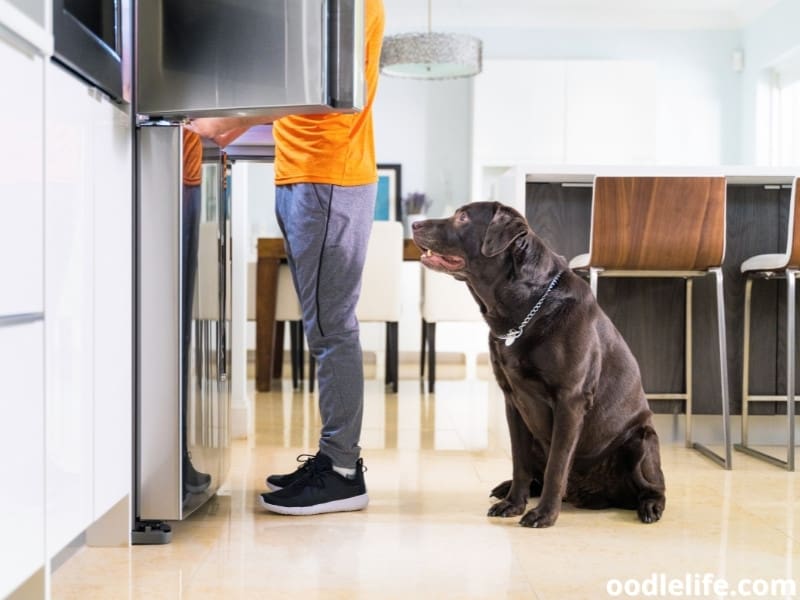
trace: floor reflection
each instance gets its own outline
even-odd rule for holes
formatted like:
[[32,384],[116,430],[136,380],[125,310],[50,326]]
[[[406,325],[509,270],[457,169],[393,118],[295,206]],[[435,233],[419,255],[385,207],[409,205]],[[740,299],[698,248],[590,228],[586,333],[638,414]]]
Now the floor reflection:
[[[679,442],[662,444],[662,460],[667,483],[667,509],[661,523],[642,526],[630,510],[585,511],[566,506],[556,526],[545,531],[520,528],[516,519],[487,519],[489,489],[511,474],[504,410],[497,389],[485,379],[439,381],[436,395],[425,394],[417,380],[401,380],[399,395],[386,394],[378,379],[368,380],[362,442],[370,504],[365,512],[288,518],[260,511],[256,495],[265,489],[265,474],[293,470],[297,454],[315,451],[320,427],[315,394],[291,391],[290,383],[268,394],[254,395],[252,434],[248,440],[233,442],[231,474],[221,493],[185,521],[174,524],[174,540],[169,546],[82,550],[57,571],[52,582],[53,598],[397,598],[523,598],[554,599],[605,598],[609,579],[644,581],[655,574],[678,579],[709,573],[734,585],[743,578],[797,578],[800,532],[799,477],[737,453],[734,472],[726,472]],[[657,424],[663,439],[671,438],[673,423],[668,418]]]

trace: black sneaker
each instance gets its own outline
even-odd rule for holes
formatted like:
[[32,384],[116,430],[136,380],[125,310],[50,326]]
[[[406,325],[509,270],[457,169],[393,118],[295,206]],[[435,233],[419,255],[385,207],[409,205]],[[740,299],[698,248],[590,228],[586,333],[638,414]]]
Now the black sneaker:
[[267,510],[281,514],[292,515],[309,515],[325,513],[363,510],[369,502],[363,475],[364,470],[362,458],[357,461],[355,477],[351,479],[341,475],[333,470],[331,459],[319,452],[314,459],[306,461],[306,471],[295,482],[285,488],[274,492],[261,494],[260,503]]
[[266,485],[272,491],[277,491],[287,487],[307,474],[312,464],[321,453],[316,454],[318,455],[304,454],[297,455],[296,461],[303,464],[290,474],[276,475],[271,475],[266,478]]

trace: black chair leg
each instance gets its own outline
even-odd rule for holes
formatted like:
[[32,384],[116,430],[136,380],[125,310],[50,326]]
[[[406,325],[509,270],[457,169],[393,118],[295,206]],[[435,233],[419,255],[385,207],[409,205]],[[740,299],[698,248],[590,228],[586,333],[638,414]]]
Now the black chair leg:
[[304,339],[305,341],[302,320],[292,322],[296,329],[297,348],[296,349],[296,357],[298,372],[297,381],[298,381],[297,385],[298,389],[302,387],[305,378],[304,367]]
[[436,374],[436,352],[435,348],[436,326],[436,322],[431,323],[427,323],[428,356],[428,389],[429,393],[434,393]]
[[314,356],[309,349],[309,390],[312,394],[315,388],[316,368],[316,360]]
[[427,334],[427,324],[425,320],[426,319],[422,319],[421,336],[420,364],[420,378],[424,377],[425,371],[425,358],[426,354]]
[[290,337],[291,372],[293,389],[297,390],[299,386],[298,374],[297,349],[299,341],[298,342],[296,321],[289,321]]
[[398,389],[399,369],[398,334],[398,322],[386,322],[386,364],[385,368],[386,374],[386,385],[392,384],[392,393],[397,393]]

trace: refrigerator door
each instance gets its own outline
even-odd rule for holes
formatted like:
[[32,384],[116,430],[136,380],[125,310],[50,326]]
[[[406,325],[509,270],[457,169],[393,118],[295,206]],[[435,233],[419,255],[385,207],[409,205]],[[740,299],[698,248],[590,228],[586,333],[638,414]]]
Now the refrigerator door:
[[140,191],[138,276],[139,280],[139,363],[137,519],[152,521],[182,519],[215,494],[227,476],[230,460],[230,291],[229,192],[224,154],[214,145],[204,150],[201,187],[187,190],[182,181],[182,135],[179,127],[147,127],[139,129],[138,183]]
[[361,110],[364,102],[364,0],[154,0],[137,3],[136,16],[137,113],[152,119],[179,120],[185,118],[208,116],[265,116],[273,118],[293,113],[347,112]]

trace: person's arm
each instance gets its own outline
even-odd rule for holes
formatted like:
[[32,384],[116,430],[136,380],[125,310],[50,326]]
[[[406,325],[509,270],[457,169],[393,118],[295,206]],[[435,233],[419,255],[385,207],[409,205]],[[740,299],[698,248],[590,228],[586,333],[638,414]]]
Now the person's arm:
[[273,119],[261,116],[262,117],[226,117],[193,119],[185,125],[186,128],[204,137],[212,140],[221,147],[225,147],[243,134],[251,127],[256,125],[271,124]]

